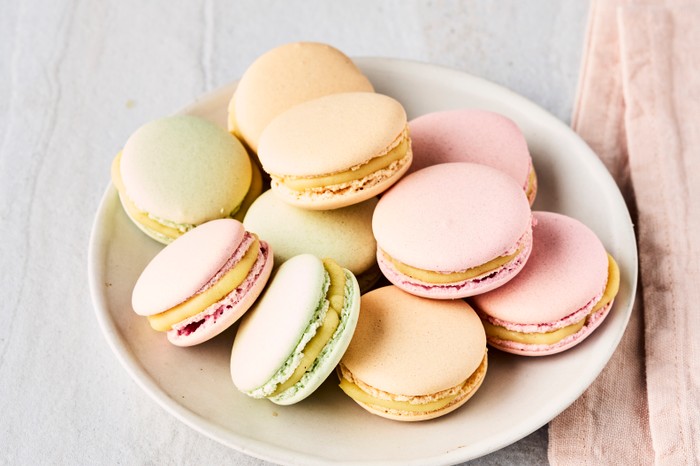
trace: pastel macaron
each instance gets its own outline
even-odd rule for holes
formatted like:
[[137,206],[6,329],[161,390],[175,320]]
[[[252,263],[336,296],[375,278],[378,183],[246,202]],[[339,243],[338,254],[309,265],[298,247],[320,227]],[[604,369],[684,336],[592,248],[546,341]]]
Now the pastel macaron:
[[530,206],[523,190],[510,176],[485,165],[455,162],[430,166],[408,175],[382,196],[375,210],[373,218],[373,231],[378,245],[377,260],[381,270],[388,280],[403,290],[418,296],[439,299],[463,298],[488,291],[506,283],[521,271],[530,254],[532,242],[532,222]]
[[400,103],[391,97],[376,93],[359,92],[333,94],[302,103],[279,115],[265,129],[260,139],[258,155],[264,170],[271,176],[271,189],[285,202],[307,209],[333,209],[357,203],[380,194],[396,182],[409,168],[412,158],[411,146],[405,110]]
[[349,206],[332,210],[309,210],[293,206],[282,201],[271,190],[267,190],[252,204],[245,217],[243,222],[247,230],[254,232],[267,241],[274,251],[275,263],[280,264],[299,254],[310,253],[320,258],[331,258],[342,267],[348,269],[356,276],[361,290],[368,290],[381,276],[376,260],[376,243],[372,231],[372,218],[377,202],[377,197]]
[[504,286],[490,292],[472,297],[471,301],[482,318],[490,345],[506,352],[529,356],[549,355],[564,351],[580,343],[598,327],[609,313],[619,287],[620,277],[618,266],[594,232],[580,221],[558,213],[534,212],[536,223],[533,236],[533,250],[526,266],[520,274]]
[[333,93],[361,91],[372,92],[374,87],[355,64],[343,53],[330,45],[313,42],[297,42],[282,45],[268,51],[256,59],[243,74],[229,104],[228,111],[228,128],[253,151],[257,153],[260,134],[273,118],[290,108],[302,102]]
[[398,421],[418,421],[432,419],[453,411],[463,405],[475,394],[485,378],[488,364],[485,333],[479,318],[471,307],[463,300],[440,301],[418,297],[404,292],[393,285],[371,291],[362,296],[361,313],[354,336],[338,367],[341,389],[364,409],[379,416]]
[[525,136],[515,122],[505,116],[498,113],[480,109],[458,109],[433,112],[419,116],[409,122],[413,146],[414,160],[410,172],[432,165],[449,162],[467,162],[485,164],[498,169],[511,176],[524,190],[532,206],[537,192],[537,178]]
[[224,331],[240,318],[252,305],[263,289],[272,271],[273,256],[268,244],[247,231],[239,221],[232,219],[221,219],[208,222],[184,234],[164,248],[152,259],[142,272],[135,284],[132,294],[132,307],[137,314],[147,317],[152,329],[166,333],[169,341],[176,346],[192,346],[208,340]]
[[241,322],[233,343],[230,366],[232,380],[238,390],[254,398],[266,398],[277,404],[288,405],[299,402],[315,391],[334,369],[350,343],[359,316],[360,296],[359,287],[353,275],[329,259],[322,260],[310,254],[302,254],[289,259],[278,268],[263,295]]
[[122,150],[113,160],[111,173],[113,182],[118,191],[121,202],[127,214],[134,224],[152,238],[162,243],[167,244],[184,233],[205,222],[242,214],[241,205],[252,203],[252,199],[261,192],[261,183],[251,187],[253,176],[252,163],[243,145],[224,129],[200,117],[179,115],[157,119],[142,126],[129,137]]

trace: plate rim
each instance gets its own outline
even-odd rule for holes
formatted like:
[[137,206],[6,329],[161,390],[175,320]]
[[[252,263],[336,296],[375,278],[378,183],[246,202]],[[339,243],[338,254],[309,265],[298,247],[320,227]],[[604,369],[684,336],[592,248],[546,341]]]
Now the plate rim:
[[[101,198],[91,228],[88,247],[88,279],[92,304],[100,328],[110,348],[131,378],[155,402],[186,425],[203,435],[225,446],[262,460],[283,464],[302,462],[306,464],[328,464],[328,459],[279,446],[225,429],[176,402],[150,377],[126,343],[125,339],[109,315],[107,300],[97,279],[106,275],[106,260],[98,261],[98,255],[106,253],[105,220],[118,203],[116,190],[110,181]],[[589,380],[585,381],[581,390],[572,391],[559,411],[541,416],[533,428],[523,428],[512,434],[506,442],[493,441],[476,456],[467,454],[467,446],[460,446],[442,454],[411,460],[371,460],[372,464],[384,465],[407,464],[451,464],[477,458],[513,444],[546,424],[572,404],[592,383],[608,363],[619,344],[628,326],[634,304],[638,282],[638,251],[631,216],[617,185],[602,161],[577,133],[547,110],[525,97],[499,84],[454,68],[410,59],[379,57],[353,57],[352,59],[361,69],[404,68],[448,76],[452,80],[473,82],[490,89],[499,96],[499,100],[525,107],[528,111],[537,113],[548,125],[570,134],[583,151],[592,154],[590,162],[602,180],[613,188],[617,195],[616,202],[621,204],[627,214],[625,221],[630,227],[634,241],[632,245],[632,258],[634,265],[629,281],[631,294],[628,307],[624,311],[624,324],[610,341],[604,363]],[[186,113],[202,102],[235,89],[237,81],[233,81],[201,95],[192,103],[173,113]],[[367,465],[368,461],[333,461],[337,464]],[[232,435],[240,442],[234,445],[228,439]]]

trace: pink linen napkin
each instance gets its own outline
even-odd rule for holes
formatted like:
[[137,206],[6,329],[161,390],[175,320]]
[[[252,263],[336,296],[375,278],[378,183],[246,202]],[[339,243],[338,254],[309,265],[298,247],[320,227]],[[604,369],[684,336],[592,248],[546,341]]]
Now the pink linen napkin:
[[636,220],[640,265],[640,289],[628,329],[609,364],[585,394],[550,424],[549,460],[553,464],[700,464],[700,338],[696,335],[700,326],[700,137],[700,3],[592,0],[579,93],[571,126],[593,147],[615,177]]

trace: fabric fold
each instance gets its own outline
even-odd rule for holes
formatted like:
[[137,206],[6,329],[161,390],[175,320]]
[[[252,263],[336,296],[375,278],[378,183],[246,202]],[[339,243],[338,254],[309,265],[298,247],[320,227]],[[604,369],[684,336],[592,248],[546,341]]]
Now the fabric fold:
[[700,5],[696,3],[612,1],[593,0],[577,102],[571,125],[601,157],[620,187],[635,218],[640,261],[640,290],[627,331],[608,365],[584,395],[550,424],[549,461],[554,464],[700,464],[700,344],[694,335],[700,326],[700,313],[695,309],[700,296],[700,111]]
[[669,7],[635,6],[620,9],[618,14],[623,62],[622,71],[630,170],[637,201],[641,282],[644,299],[646,375],[651,435],[656,464],[700,464],[700,347],[696,335],[700,320],[696,307],[700,298],[700,158],[700,7],[696,3]]

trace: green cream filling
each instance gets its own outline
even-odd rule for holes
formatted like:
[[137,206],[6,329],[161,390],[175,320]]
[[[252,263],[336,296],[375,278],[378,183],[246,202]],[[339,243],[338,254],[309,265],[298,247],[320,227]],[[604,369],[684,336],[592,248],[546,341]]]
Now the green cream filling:
[[292,353],[280,368],[267,383],[256,389],[247,392],[248,395],[255,398],[263,398],[272,395],[275,391],[278,385],[290,378],[303,358],[303,350],[307,344],[314,336],[317,330],[322,324],[325,318],[329,308],[329,302],[326,298],[327,291],[330,285],[330,278],[327,272],[325,272],[325,280],[319,297],[319,301],[316,309],[307,327]]
[[[352,274],[344,270],[335,264],[328,265],[324,260],[325,274],[325,279],[318,305],[307,327],[292,353],[270,380],[262,386],[247,393],[251,397],[260,398],[267,397],[276,402],[280,402],[295,395],[299,390],[306,386],[309,381],[314,375],[315,370],[329,358],[338,338],[344,333],[354,299],[354,282]],[[342,272],[342,280],[330,278]],[[311,361],[309,356],[305,357],[306,353],[314,354],[319,352]]]

